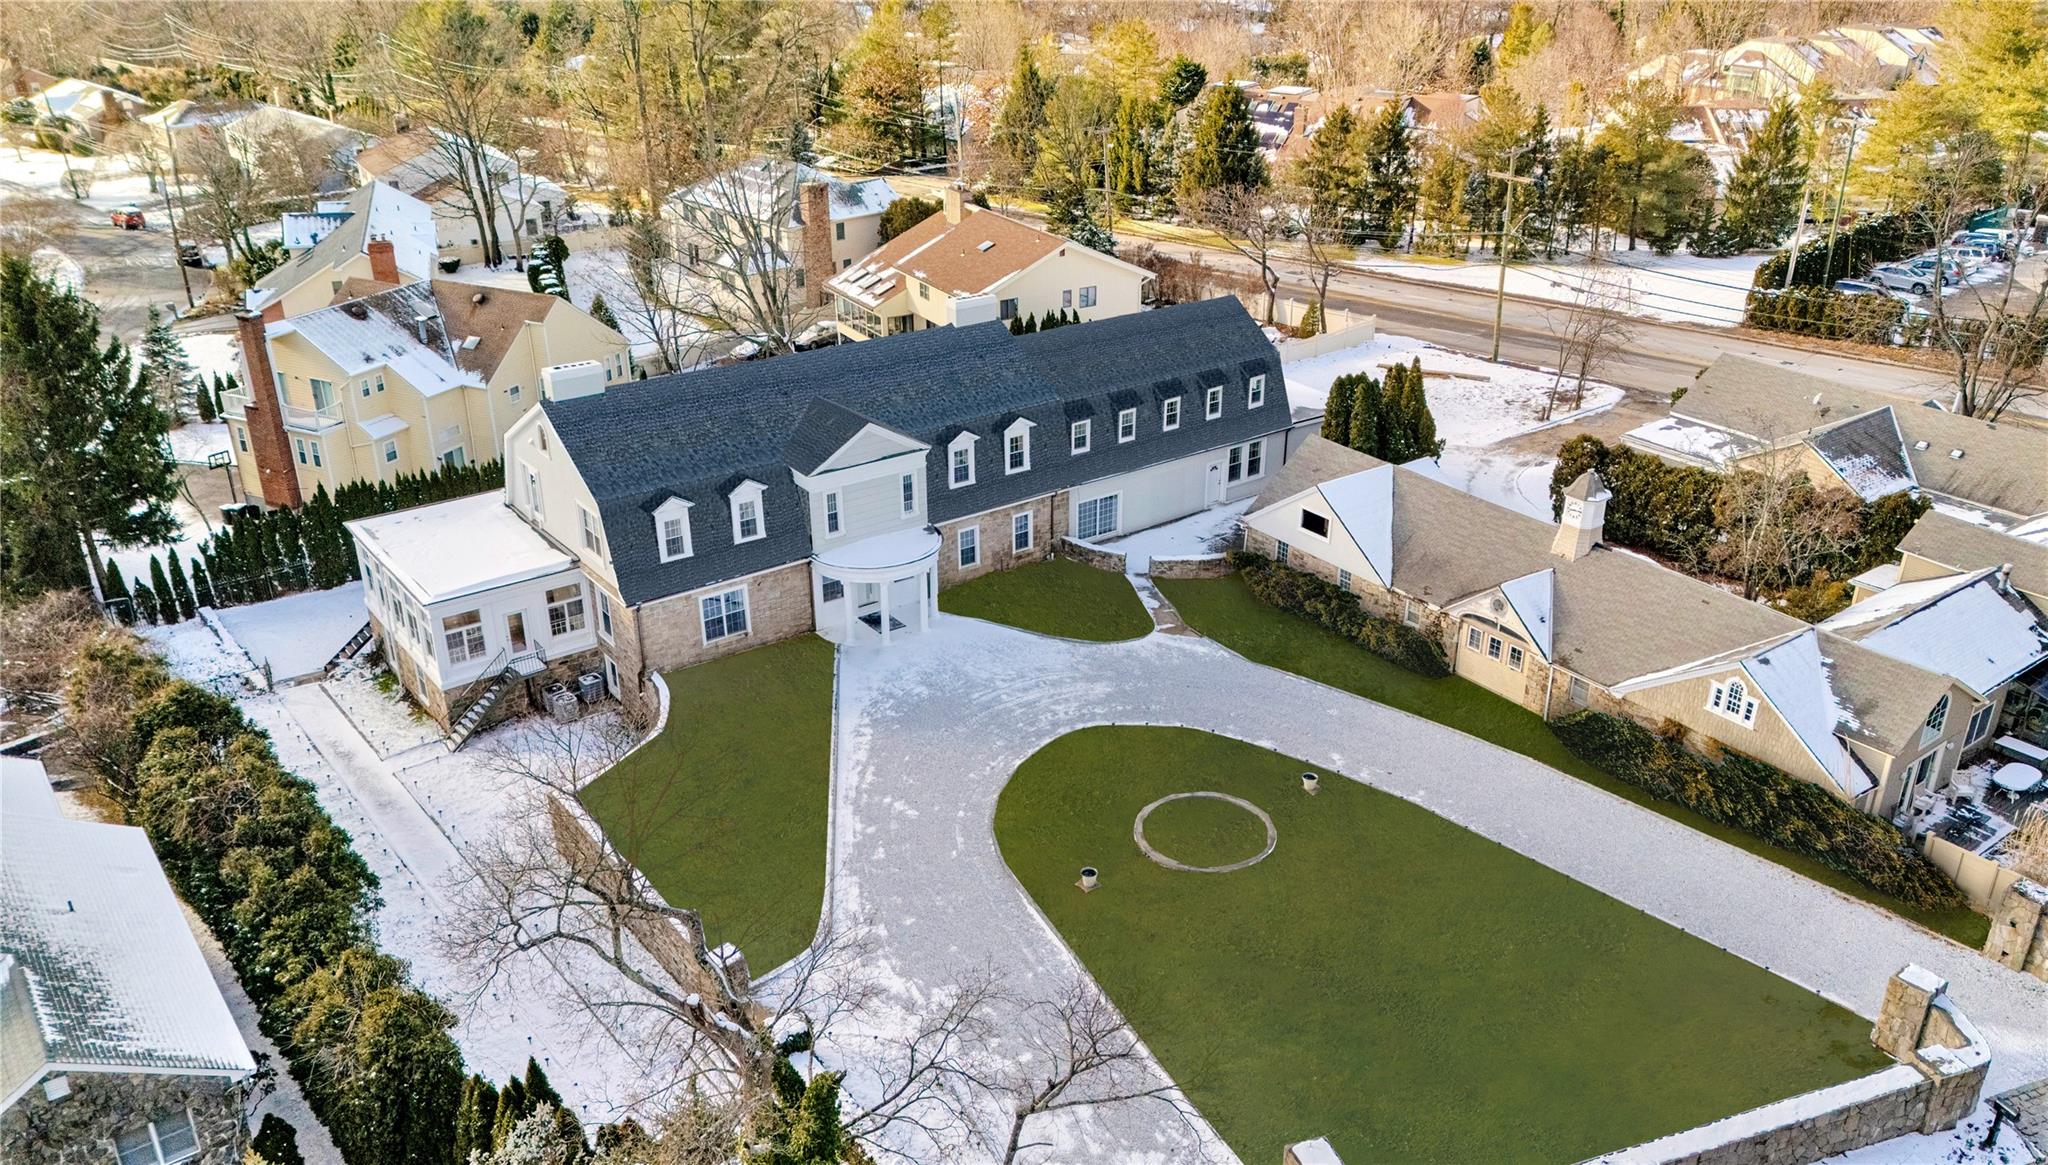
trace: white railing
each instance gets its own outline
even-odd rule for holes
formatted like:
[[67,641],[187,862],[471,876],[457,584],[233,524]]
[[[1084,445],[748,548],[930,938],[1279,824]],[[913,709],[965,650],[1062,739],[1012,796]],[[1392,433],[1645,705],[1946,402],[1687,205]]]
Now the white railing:
[[287,427],[310,431],[319,431],[342,423],[345,419],[342,404],[338,401],[322,407],[308,408],[280,402],[284,422]]

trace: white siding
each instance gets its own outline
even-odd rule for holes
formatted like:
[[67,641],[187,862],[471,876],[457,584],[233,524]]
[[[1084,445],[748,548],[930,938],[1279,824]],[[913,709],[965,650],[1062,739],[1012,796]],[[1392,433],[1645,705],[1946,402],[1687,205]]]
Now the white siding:
[[[1071,490],[1066,529],[1077,530],[1079,503],[1113,493],[1120,495],[1118,534],[1129,533],[1190,515],[1219,501],[1233,501],[1256,494],[1279,464],[1276,457],[1281,443],[1278,437],[1267,438],[1263,472],[1259,476],[1228,484],[1219,500],[1210,470],[1215,469],[1214,481],[1220,483],[1227,473],[1228,447],[1081,484]],[[1109,439],[1114,442],[1113,428]]]

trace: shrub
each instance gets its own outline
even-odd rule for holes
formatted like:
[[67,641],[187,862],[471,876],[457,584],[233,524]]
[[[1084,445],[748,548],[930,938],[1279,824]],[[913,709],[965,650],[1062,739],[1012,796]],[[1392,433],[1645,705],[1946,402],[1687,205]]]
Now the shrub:
[[266,1113],[250,1146],[250,1152],[265,1165],[304,1165],[304,1158],[298,1147],[296,1130],[289,1122],[273,1113]]
[[1447,677],[1451,671],[1439,643],[1416,629],[1365,611],[1356,595],[1323,579],[1292,569],[1257,554],[1233,550],[1228,559],[1260,601],[1310,620],[1326,629],[1403,668],[1431,678]]
[[1795,778],[1761,761],[1728,751],[1710,759],[1685,749],[1673,733],[1660,736],[1629,719],[1586,709],[1554,722],[1553,731],[1571,752],[1587,762],[1659,798],[1681,804],[1710,819],[1739,828],[1781,847],[1810,857],[1904,903],[1919,907],[1954,908],[1966,905],[1958,889],[1891,824],[1837,800],[1818,785]]

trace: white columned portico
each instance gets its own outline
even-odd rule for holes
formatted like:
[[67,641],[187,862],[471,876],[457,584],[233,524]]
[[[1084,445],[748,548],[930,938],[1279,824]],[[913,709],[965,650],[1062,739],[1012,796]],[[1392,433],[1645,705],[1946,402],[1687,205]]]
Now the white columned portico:
[[[867,642],[867,628],[872,626],[877,641],[886,646],[893,643],[898,630],[923,632],[930,629],[930,608],[935,596],[936,561],[942,540],[934,529],[920,527],[876,536],[812,554],[814,620],[820,634],[843,644]],[[914,584],[915,593],[899,597],[893,592],[898,584]],[[836,584],[838,598],[826,599],[827,581]],[[907,601],[913,609],[902,608]]]

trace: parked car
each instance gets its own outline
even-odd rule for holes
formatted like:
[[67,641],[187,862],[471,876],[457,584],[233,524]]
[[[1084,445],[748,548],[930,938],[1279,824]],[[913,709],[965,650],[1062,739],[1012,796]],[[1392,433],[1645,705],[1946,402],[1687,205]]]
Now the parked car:
[[1895,291],[1908,292],[1917,296],[1925,296],[1936,283],[1932,267],[1922,270],[1903,264],[1887,264],[1873,269],[1870,277],[1886,288]]
[[1968,245],[1955,248],[1952,252],[1967,265],[1977,270],[2003,261],[2004,257],[2002,251],[1995,246]]
[[110,221],[117,227],[128,230],[141,230],[145,228],[145,216],[138,206],[131,204],[114,209],[110,214]]
[[1841,279],[1832,284],[1832,290],[1845,295],[1880,295],[1887,294],[1887,289],[1877,282],[1855,279]]
[[181,243],[178,247],[178,256],[180,264],[189,268],[205,269],[212,266],[200,246],[194,243]]

